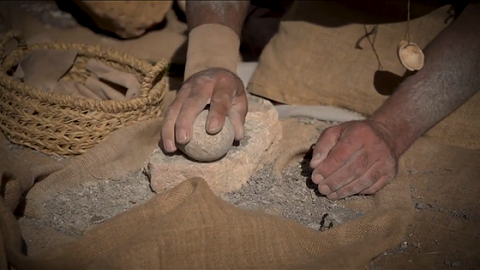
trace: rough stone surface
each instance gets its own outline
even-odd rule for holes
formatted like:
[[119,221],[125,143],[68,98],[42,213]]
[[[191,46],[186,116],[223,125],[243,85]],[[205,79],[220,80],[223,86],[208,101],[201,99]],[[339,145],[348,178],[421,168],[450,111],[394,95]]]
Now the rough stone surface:
[[206,132],[206,123],[209,110],[203,110],[197,117],[193,126],[193,135],[191,141],[184,145],[176,145],[186,155],[194,160],[204,162],[210,162],[218,160],[225,156],[231,148],[234,141],[234,127],[226,116],[224,126],[218,134],[211,135]]
[[82,10],[89,14],[99,28],[114,33],[120,37],[125,38],[135,38],[145,33],[150,28],[163,21],[167,12],[172,8],[173,1],[75,1]]
[[233,146],[224,158],[214,162],[208,163],[200,163],[192,161],[179,154],[168,156],[163,153],[160,149],[156,150],[150,159],[148,167],[152,189],[156,192],[161,192],[177,185],[187,179],[193,177],[203,177],[208,183],[213,191],[217,194],[236,190],[246,183],[253,173],[272,160],[275,156],[276,143],[280,141],[282,137],[282,128],[276,110],[270,102],[253,96],[249,96],[249,111],[246,118],[245,127],[246,131],[244,139],[240,142],[238,146]]
[[[259,209],[263,210],[268,213],[294,220],[312,229],[319,230],[324,230],[332,227],[358,218],[364,214],[362,212],[351,210],[343,206],[341,202],[328,200],[325,196],[319,194],[317,190],[317,185],[313,184],[310,178],[311,172],[309,165],[309,159],[303,159],[283,168],[280,178],[275,175],[272,164],[268,164],[252,175],[247,183],[238,190],[220,195],[223,199],[241,208],[258,210]],[[365,198],[362,196],[354,196],[355,200]]]

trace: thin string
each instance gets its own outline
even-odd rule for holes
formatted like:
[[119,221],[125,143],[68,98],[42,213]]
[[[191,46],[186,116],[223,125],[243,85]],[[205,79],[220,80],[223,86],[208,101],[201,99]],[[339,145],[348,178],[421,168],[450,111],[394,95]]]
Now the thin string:
[[410,33],[409,29],[410,17],[410,0],[408,0],[407,3],[407,25],[406,29],[405,38],[407,41],[409,45],[410,43]]
[[[375,47],[375,43],[378,32],[378,25],[377,25],[372,29],[373,35],[373,40],[370,40],[370,38],[368,35],[367,38],[372,47],[374,53],[377,59],[378,63],[378,69],[382,71],[383,71],[383,67],[381,63],[380,58],[377,52]],[[366,30],[366,25],[365,28]]]

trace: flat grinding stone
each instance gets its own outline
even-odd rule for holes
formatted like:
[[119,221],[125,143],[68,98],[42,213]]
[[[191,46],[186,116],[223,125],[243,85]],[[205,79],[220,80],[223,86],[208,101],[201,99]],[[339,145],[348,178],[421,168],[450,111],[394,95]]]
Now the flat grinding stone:
[[282,127],[279,121],[277,112],[274,106],[268,101],[254,96],[248,95],[249,103],[249,110],[247,114],[245,126],[245,137],[240,141],[238,146],[232,146],[226,155],[219,160],[213,162],[205,163],[196,162],[187,158],[182,154],[166,155],[158,147],[154,152],[149,161],[147,168],[152,188],[155,192],[159,193],[171,188],[192,177],[201,177],[205,179],[214,193],[218,194],[237,190],[245,184],[254,172],[262,168],[264,164],[271,162],[276,157],[277,145],[282,137]]

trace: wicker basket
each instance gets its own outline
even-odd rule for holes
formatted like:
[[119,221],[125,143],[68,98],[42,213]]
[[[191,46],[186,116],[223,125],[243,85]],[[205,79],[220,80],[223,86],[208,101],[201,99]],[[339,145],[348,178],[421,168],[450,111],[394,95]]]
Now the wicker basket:
[[[160,117],[164,94],[168,89],[168,85],[166,73],[167,61],[160,61],[154,66],[148,62],[120,52],[89,45],[49,43],[27,46],[20,33],[15,30],[4,35],[0,45],[0,56],[4,56],[0,68],[0,128],[3,133],[11,142],[32,148],[43,153],[66,156],[82,154],[106,138],[111,132],[134,123]],[[90,74],[85,68],[87,61],[92,58],[98,59],[104,63],[119,70],[131,72],[137,76],[141,83],[140,96],[127,101],[99,100],[85,99],[55,94],[30,87],[11,75],[20,61],[31,52],[39,49],[53,49],[60,50],[75,49],[79,52],[73,66],[61,80],[70,80],[83,83]],[[4,57],[6,43],[13,39],[17,40],[18,45],[16,49]]]

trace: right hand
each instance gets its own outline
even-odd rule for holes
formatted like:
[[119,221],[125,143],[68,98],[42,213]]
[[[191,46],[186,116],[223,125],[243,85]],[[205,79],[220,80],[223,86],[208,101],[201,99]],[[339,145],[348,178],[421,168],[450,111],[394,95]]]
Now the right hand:
[[233,73],[223,68],[211,68],[199,72],[193,75],[183,84],[176,97],[167,110],[164,122],[162,128],[161,136],[164,149],[167,153],[176,151],[176,142],[180,144],[186,144],[192,139],[193,131],[193,123],[200,112],[210,103],[210,107],[206,123],[206,131],[210,134],[215,134],[221,131],[224,125],[226,115],[234,127],[236,140],[242,139],[244,135],[244,124],[248,108],[246,95],[243,83],[240,78]]

